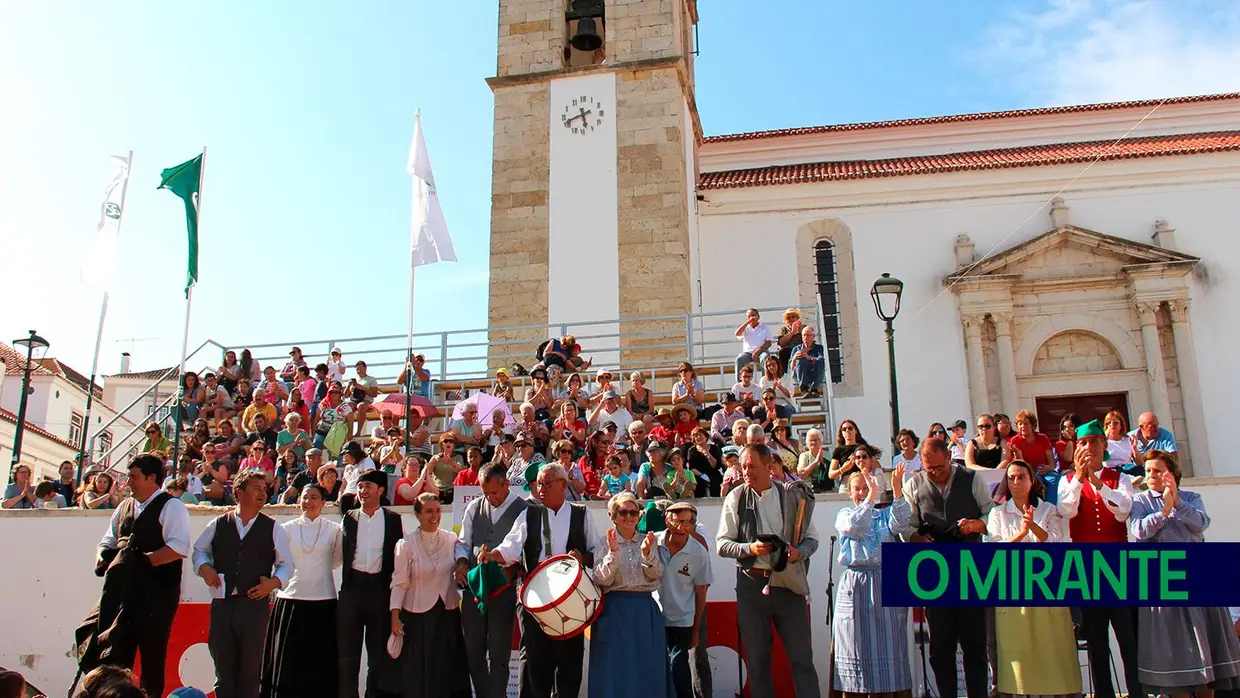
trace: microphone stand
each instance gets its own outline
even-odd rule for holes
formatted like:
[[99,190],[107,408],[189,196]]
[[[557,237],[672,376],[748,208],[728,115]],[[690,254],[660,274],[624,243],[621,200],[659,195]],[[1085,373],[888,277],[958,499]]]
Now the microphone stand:
[[827,596],[826,623],[831,630],[829,646],[828,677],[828,698],[834,698],[837,694],[834,684],[834,673],[835,665],[833,619],[835,577],[834,576],[834,567],[835,557],[834,553],[837,537],[833,534],[830,538],[829,572],[828,577]]
[[923,628],[917,633],[917,636],[922,667],[923,689],[922,698],[930,698],[931,695],[928,677],[928,664],[926,648],[926,635],[929,631],[928,626],[928,620],[925,607],[921,607],[921,615]]

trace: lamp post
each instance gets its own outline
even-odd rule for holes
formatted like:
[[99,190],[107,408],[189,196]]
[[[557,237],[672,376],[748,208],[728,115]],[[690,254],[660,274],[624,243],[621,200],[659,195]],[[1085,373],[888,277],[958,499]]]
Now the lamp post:
[[888,353],[889,367],[892,454],[898,452],[898,435],[900,428],[893,323],[899,312],[903,283],[884,272],[879,279],[874,282],[870,292],[878,317],[885,322],[886,327],[885,331]]
[[[35,350],[46,350],[50,344],[31,330],[28,337],[14,340],[13,345],[27,348],[27,357],[24,369],[17,421],[12,451],[11,468],[17,465],[20,459],[23,434],[25,426],[25,419],[33,357]],[[6,474],[6,480],[10,477]]]

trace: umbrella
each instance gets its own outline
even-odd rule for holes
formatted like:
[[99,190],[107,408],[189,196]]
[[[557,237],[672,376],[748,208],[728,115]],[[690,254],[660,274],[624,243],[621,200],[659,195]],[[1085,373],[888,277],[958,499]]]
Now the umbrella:
[[502,398],[483,393],[477,393],[456,404],[452,412],[452,420],[462,420],[466,406],[473,406],[477,408],[477,422],[488,427],[492,424],[492,413],[497,410],[501,411],[505,416],[505,426],[515,426],[517,422],[513,416],[508,402]]
[[[381,412],[386,412],[398,417],[405,417],[406,393],[393,393],[387,395],[382,401],[375,403],[374,408]],[[409,395],[408,397],[411,409],[421,414],[424,419],[430,419],[441,415],[439,409],[427,398],[417,395]]]

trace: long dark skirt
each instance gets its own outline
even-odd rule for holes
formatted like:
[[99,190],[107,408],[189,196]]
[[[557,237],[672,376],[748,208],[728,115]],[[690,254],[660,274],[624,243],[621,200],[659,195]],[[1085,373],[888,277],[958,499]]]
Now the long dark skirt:
[[611,592],[606,594],[602,610],[594,624],[589,628],[590,639],[588,689],[587,695],[592,698],[676,698],[666,646],[666,621],[650,592]]
[[332,653],[324,654],[326,648],[336,648],[336,600],[311,601],[286,599],[277,597],[268,626],[264,649],[260,696],[264,698],[308,698],[333,696],[336,692],[337,680],[337,664]]
[[435,606],[423,613],[413,613],[402,610],[400,615],[404,633],[401,656],[388,665],[393,669],[382,680],[382,695],[406,698],[450,698],[469,693],[468,672],[464,656],[460,608],[447,609],[441,600],[437,600]]
[[1220,607],[1139,607],[1138,624],[1141,633],[1138,645],[1138,670],[1142,687],[1153,693],[1184,693],[1209,689],[1223,690],[1240,688],[1240,646],[1227,609]]

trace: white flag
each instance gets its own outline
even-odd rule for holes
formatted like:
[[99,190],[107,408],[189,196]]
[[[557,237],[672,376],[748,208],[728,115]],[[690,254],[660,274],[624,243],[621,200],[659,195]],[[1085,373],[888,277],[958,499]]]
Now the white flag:
[[105,292],[109,289],[114,271],[120,223],[124,201],[124,192],[129,173],[129,158],[124,156],[112,156],[109,160],[109,166],[113,173],[105,189],[103,200],[101,204],[96,237],[82,266],[82,278],[85,283]]
[[411,236],[411,268],[443,261],[457,261],[451,239],[437,194],[429,158],[422,130],[419,112],[416,118],[414,136],[409,155],[407,170],[413,177],[413,202]]

